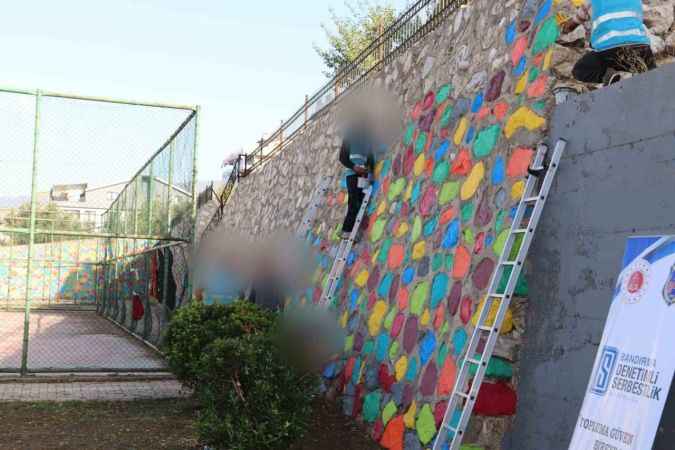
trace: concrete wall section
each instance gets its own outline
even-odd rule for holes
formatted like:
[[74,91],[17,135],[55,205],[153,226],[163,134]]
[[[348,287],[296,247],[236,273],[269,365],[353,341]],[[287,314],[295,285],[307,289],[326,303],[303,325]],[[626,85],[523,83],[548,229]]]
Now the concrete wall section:
[[[633,235],[675,234],[675,76],[675,66],[668,66],[654,72],[628,80],[616,86],[579,97],[557,108],[552,123],[552,143],[559,138],[568,139],[569,145],[530,255],[530,300],[519,387],[519,410],[513,431],[506,439],[506,448],[514,450],[567,450],[585,392],[596,352],[601,338],[614,284],[620,267],[626,238]],[[666,408],[655,450],[675,449],[675,406],[671,398]]]

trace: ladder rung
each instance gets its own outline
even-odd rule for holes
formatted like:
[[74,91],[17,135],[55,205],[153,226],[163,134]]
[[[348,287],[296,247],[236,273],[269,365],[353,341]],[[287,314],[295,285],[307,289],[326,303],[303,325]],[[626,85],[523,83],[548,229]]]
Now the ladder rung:
[[487,295],[487,298],[504,298],[505,296],[505,294],[494,293]]
[[519,228],[514,230],[514,233],[528,233],[530,230],[526,228]]
[[483,331],[490,332],[492,332],[493,328],[494,327],[483,326],[479,326],[478,328]]
[[444,428],[449,431],[455,433],[457,432],[457,429],[454,428],[449,425],[444,425]]
[[535,202],[540,199],[540,196],[537,195],[537,196],[528,197],[523,199],[524,202]]
[[504,261],[506,262],[502,262],[501,265],[509,266],[513,266],[517,263],[514,261]]
[[464,393],[459,392],[454,395],[456,395],[463,398],[468,399],[469,399],[469,395]]
[[473,364],[480,365],[482,364],[482,362],[473,358],[467,358],[467,361]]

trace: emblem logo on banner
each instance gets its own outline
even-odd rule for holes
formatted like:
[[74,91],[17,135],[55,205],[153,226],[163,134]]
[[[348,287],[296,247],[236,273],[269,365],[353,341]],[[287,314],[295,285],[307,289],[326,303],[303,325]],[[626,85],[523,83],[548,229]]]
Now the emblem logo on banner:
[[675,302],[675,266],[674,264],[670,271],[670,274],[664,286],[663,291],[663,296],[664,300],[668,306],[672,306]]
[[633,304],[638,303],[642,298],[648,287],[650,268],[650,264],[644,260],[637,260],[630,268],[627,274],[622,281],[621,290],[622,298],[626,303]]
[[590,391],[594,394],[601,396],[603,396],[607,393],[616,365],[619,352],[617,348],[605,346],[601,357],[601,361],[593,377],[593,382]]

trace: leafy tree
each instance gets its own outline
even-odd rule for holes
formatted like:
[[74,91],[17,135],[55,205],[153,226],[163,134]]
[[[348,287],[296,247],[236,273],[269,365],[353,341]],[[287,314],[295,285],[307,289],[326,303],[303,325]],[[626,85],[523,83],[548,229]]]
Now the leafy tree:
[[[355,60],[359,55],[363,51],[396,20],[396,10],[387,0],[357,0],[357,4],[346,2],[349,13],[344,16],[339,16],[334,9],[330,8],[332,27],[322,24],[328,40],[328,48],[322,48],[315,44],[314,48],[323,61],[327,70],[323,71],[327,77],[331,78]],[[377,55],[373,54],[363,62],[368,69],[377,62]]]
[[[49,203],[45,205],[38,205],[36,212],[36,229],[40,230],[78,232],[80,231],[85,232],[93,230],[93,224],[91,225],[81,223],[80,218],[74,215],[60,210],[55,203]],[[31,204],[27,202],[12,210],[2,222],[4,226],[12,228],[23,229],[29,229],[30,225],[31,209]],[[56,236],[46,233],[39,233],[35,235],[34,242],[39,244],[62,240],[75,239],[75,237],[60,236]],[[29,241],[29,235],[26,233],[11,233],[11,238],[8,243],[14,245],[26,245]]]

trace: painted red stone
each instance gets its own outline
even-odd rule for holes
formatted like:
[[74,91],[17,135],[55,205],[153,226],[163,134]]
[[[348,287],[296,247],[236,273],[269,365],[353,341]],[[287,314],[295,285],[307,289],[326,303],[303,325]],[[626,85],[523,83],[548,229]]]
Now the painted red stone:
[[541,66],[544,59],[546,53],[540,53],[532,59],[533,66],[537,66],[537,67]]
[[518,23],[518,30],[521,34],[522,33],[526,31],[530,28],[531,24],[531,21],[529,20],[523,20]]
[[500,121],[501,121],[505,118],[507,113],[508,113],[509,108],[509,104],[508,104],[504,102],[500,102],[495,105],[493,109],[493,112],[496,118]]
[[[425,165],[424,173],[427,177],[431,177],[433,173],[435,162],[433,158],[428,158]],[[427,145],[427,151],[429,147]]]
[[399,289],[397,298],[398,302],[399,310],[403,311],[408,308],[409,300],[409,293],[406,287],[402,286]]
[[474,254],[478,254],[481,253],[484,247],[485,238],[485,234],[484,232],[480,232],[476,237],[475,241],[474,250]]
[[511,416],[516,414],[517,399],[517,395],[514,389],[505,382],[490,383],[486,382],[481,385],[474,408],[476,415],[493,417],[500,416]]
[[449,223],[455,217],[456,213],[455,207],[449,206],[442,212],[439,221],[440,225],[445,225]]
[[403,217],[407,217],[409,213],[409,203],[407,202],[403,202],[401,205],[400,216]]
[[403,450],[404,442],[405,425],[403,416],[397,416],[389,421],[386,427],[383,435],[380,441],[380,445],[386,449],[391,450]]
[[430,132],[433,123],[436,115],[436,109],[431,109],[423,114],[419,120],[418,126],[422,131],[426,132]]
[[448,310],[451,316],[456,316],[460,304],[462,291],[462,282],[456,282],[453,286],[448,297]]
[[488,116],[491,112],[491,108],[487,106],[483,106],[478,112],[476,116],[478,120],[482,120]]
[[529,148],[520,147],[515,149],[511,155],[507,164],[506,175],[511,178],[523,177],[526,175],[534,154],[533,150]]
[[427,110],[433,106],[435,102],[435,93],[431,91],[427,93],[423,102],[423,110]]
[[445,128],[440,131],[440,136],[443,140],[447,139],[450,133],[450,129],[449,128]]
[[426,190],[423,195],[420,204],[420,213],[423,217],[427,217],[431,215],[437,202],[438,190],[435,185],[430,185]]
[[448,355],[445,361],[441,371],[437,388],[437,395],[442,396],[449,395],[453,390],[456,379],[457,371],[457,367],[455,362],[451,355]]
[[375,441],[379,441],[382,437],[384,432],[384,425],[381,418],[378,418],[374,425],[373,429],[372,430],[372,437]]
[[445,306],[446,305],[442,304],[435,310],[434,320],[433,324],[435,329],[438,330],[440,329],[445,321]]
[[405,254],[405,250],[402,244],[393,244],[389,251],[388,258],[388,268],[392,270],[398,269],[401,265],[403,261]]
[[528,45],[528,40],[527,36],[523,35],[518,38],[513,47],[511,53],[512,64],[515,66],[517,65],[527,49]]
[[505,78],[505,71],[500,70],[491,78],[485,97],[485,101],[491,102],[496,100],[500,97],[502,90],[503,83]]
[[479,262],[474,269],[471,277],[474,285],[478,290],[482,290],[486,288],[489,283],[492,274],[495,266],[495,262],[491,259],[486,257]]
[[528,88],[527,93],[530,98],[541,97],[546,93],[549,79],[546,74],[541,74]]
[[347,380],[351,379],[355,363],[355,357],[350,357],[347,362],[345,366],[344,373],[344,379]]
[[473,304],[472,298],[466,297],[462,299],[460,310],[460,318],[465,325],[470,321],[472,314],[472,302]]
[[448,406],[448,400],[444,400],[437,403],[434,408],[434,416],[436,427],[439,428],[440,424],[441,424]]
[[421,115],[423,111],[423,102],[419,101],[414,107],[412,112],[411,115],[413,119],[414,120],[418,120]]
[[416,316],[409,316],[406,322],[403,337],[403,347],[406,353],[411,353],[415,347],[417,343],[418,335],[418,320]]
[[422,395],[427,396],[432,396],[435,390],[438,378],[438,371],[435,362],[431,361],[427,366],[423,373],[420,385],[420,391]]
[[357,386],[352,413],[352,418],[357,418],[361,413],[363,405],[363,401],[365,394],[365,386],[361,384]]
[[381,364],[379,368],[378,375],[379,384],[385,392],[390,393],[392,385],[395,383],[395,376],[392,374],[390,374],[387,364]]
[[393,338],[397,338],[400,333],[402,328],[405,321],[405,317],[402,313],[398,313],[393,322],[391,331],[391,335]]
[[451,172],[456,175],[467,175],[471,169],[472,163],[470,155],[468,149],[462,149],[456,157],[453,163],[451,168]]
[[413,169],[415,161],[415,156],[413,147],[409,146],[406,150],[403,160],[403,176],[409,176]]
[[456,250],[453,265],[453,278],[457,280],[461,280],[468,274],[471,263],[471,255],[465,247],[460,245]]
[[375,292],[370,292],[368,296],[368,301],[367,308],[369,312],[373,307],[377,301],[377,296]]

